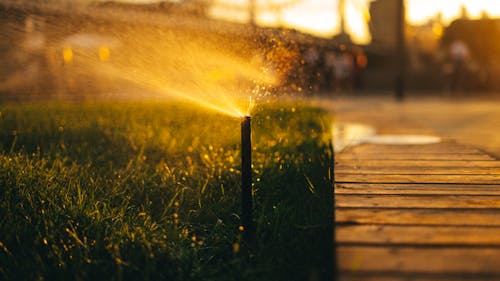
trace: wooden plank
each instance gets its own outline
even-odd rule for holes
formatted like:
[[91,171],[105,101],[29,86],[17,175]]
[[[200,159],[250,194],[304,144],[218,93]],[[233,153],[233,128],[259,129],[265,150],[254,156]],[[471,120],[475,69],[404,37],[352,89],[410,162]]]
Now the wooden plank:
[[500,280],[500,276],[495,274],[449,274],[422,274],[412,273],[408,274],[396,273],[389,273],[371,272],[366,274],[360,273],[346,272],[342,272],[344,273],[335,280],[342,281],[496,281]]
[[339,270],[349,272],[395,272],[402,273],[406,272],[417,273],[453,273],[476,274],[500,274],[500,248],[449,248],[431,247],[427,248],[403,247],[380,247],[358,246],[337,246],[337,258]]
[[357,145],[342,151],[341,153],[352,153],[359,154],[364,153],[368,154],[381,153],[431,153],[445,154],[447,153],[468,154],[483,154],[485,153],[476,148],[468,146],[458,145],[438,145],[440,146],[432,145]]
[[335,181],[338,183],[348,182],[353,183],[444,183],[479,184],[500,184],[500,175],[429,175],[425,174],[417,175],[404,175],[398,174],[390,175],[368,174],[351,174],[335,173]]
[[472,175],[500,175],[500,167],[468,167],[464,166],[458,167],[439,167],[439,169],[422,166],[418,167],[406,166],[401,167],[395,166],[365,166],[361,164],[353,166],[349,165],[339,165],[335,166],[335,173],[343,174],[350,174],[354,173],[365,174],[399,174],[403,175],[422,174],[434,175],[437,174],[449,174]]
[[375,154],[357,153],[341,153],[336,156],[336,160],[340,161],[347,160],[413,160],[431,160],[448,161],[452,161],[477,160],[486,161],[490,160],[493,161],[497,159],[489,155],[485,154],[467,154],[445,153],[440,154],[432,153],[417,153],[419,154],[401,153],[388,154],[380,153]]
[[346,149],[345,149],[338,153],[338,155],[347,154],[354,154],[358,155],[363,154],[371,155],[376,154],[412,154],[410,155],[419,154],[454,154],[463,155],[472,154],[479,155],[484,154],[488,155],[488,154],[474,148],[461,149],[455,148],[452,149],[448,148],[440,148],[430,149],[418,148],[404,147],[382,148],[370,150],[361,150],[356,146]]
[[447,139],[449,140],[441,140],[441,142],[430,143],[426,144],[388,144],[364,143],[360,144],[352,148],[357,148],[363,150],[371,150],[380,148],[384,149],[385,148],[387,149],[403,147],[406,148],[413,148],[420,149],[418,148],[431,149],[436,149],[447,148],[458,149],[475,148],[469,145],[458,143],[456,141]]
[[455,161],[444,161],[422,160],[366,160],[358,160],[335,159],[336,166],[348,166],[355,167],[359,166],[368,167],[483,167],[500,168],[500,161],[473,161],[469,160],[463,161],[459,160]]
[[433,153],[438,154],[488,154],[476,148],[468,147],[463,148],[453,147],[439,147],[429,148],[422,146],[399,146],[383,147],[385,146],[374,147],[370,149],[362,149],[358,146],[354,146],[340,152],[340,154],[374,154],[387,153],[391,154],[404,153],[413,154],[420,153],[429,154]]
[[344,150],[338,154],[379,154],[383,153],[392,154],[404,154],[402,153],[411,154],[415,154],[419,153],[430,154],[432,153],[437,154],[487,154],[475,148],[470,147],[464,148],[434,147],[436,148],[416,147],[401,146],[381,147],[374,147],[370,149],[362,149],[358,146],[354,146]]
[[348,207],[352,208],[356,207],[363,208],[434,208],[460,209],[469,208],[480,208],[487,209],[500,208],[500,196],[457,195],[344,195],[340,194],[335,196],[335,205],[338,207]]
[[377,126],[377,134],[380,135],[393,135],[397,134],[406,135],[412,134],[410,135],[435,135],[435,131],[423,128],[411,127],[409,126],[411,125],[404,121],[405,125],[406,126],[399,126],[396,124],[400,124],[400,120],[389,119],[388,121],[382,121],[382,123],[393,122],[394,125],[390,126],[382,127]]
[[383,184],[361,183],[337,183],[335,186],[335,194],[342,194],[400,194],[400,195],[407,194],[436,195],[443,194],[466,195],[500,195],[500,185],[477,185],[455,184]]
[[496,266],[500,258],[500,161],[472,147],[441,143],[436,145],[412,146],[385,146],[365,144],[351,148],[336,156],[335,175],[336,233],[337,257],[341,280],[500,280],[500,267]]
[[500,209],[394,209],[372,208],[336,208],[335,215],[335,220],[337,224],[381,224],[404,225],[438,225],[445,226],[449,225],[462,226],[500,226]]
[[500,227],[474,227],[452,226],[408,226],[386,225],[347,225],[336,227],[336,242],[340,244],[348,243],[349,244],[372,244],[395,245],[454,245],[500,247]]

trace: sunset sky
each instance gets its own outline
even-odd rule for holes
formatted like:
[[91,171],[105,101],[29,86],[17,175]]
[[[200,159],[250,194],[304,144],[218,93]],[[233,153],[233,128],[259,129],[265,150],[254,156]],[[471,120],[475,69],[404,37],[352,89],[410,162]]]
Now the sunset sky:
[[[320,36],[329,37],[339,32],[338,0],[255,0],[258,8],[257,17],[257,24],[269,26],[279,26],[293,28]],[[500,16],[500,0],[407,0],[407,20],[412,23],[423,23],[441,11],[444,20],[446,24],[461,14],[462,4],[467,8],[471,17],[479,17],[483,11],[487,11],[491,17]],[[368,11],[371,0],[345,0],[347,17],[346,24],[347,31],[356,43],[368,43],[370,38],[366,21],[369,17]],[[217,18],[242,22],[248,21],[248,3],[252,0],[211,0],[214,4],[210,14]],[[121,0],[129,2],[156,2],[153,0]],[[281,9],[276,8],[281,5]]]

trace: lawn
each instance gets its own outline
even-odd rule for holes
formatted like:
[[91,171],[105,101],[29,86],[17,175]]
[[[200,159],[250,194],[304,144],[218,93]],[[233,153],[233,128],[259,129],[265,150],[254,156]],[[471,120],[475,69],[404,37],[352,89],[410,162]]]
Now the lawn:
[[329,117],[320,110],[296,103],[270,104],[257,108],[253,120],[254,217],[256,228],[256,241],[252,244],[244,241],[240,224],[240,120],[173,102],[150,102],[46,103],[2,104],[0,108],[0,280],[325,280],[330,277],[332,268],[332,232],[333,202],[332,155],[329,132]]

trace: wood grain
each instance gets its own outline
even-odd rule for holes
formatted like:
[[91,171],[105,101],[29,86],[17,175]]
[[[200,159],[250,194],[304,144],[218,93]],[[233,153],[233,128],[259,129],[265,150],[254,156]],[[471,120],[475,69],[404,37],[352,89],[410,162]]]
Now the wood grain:
[[344,165],[335,167],[335,173],[342,174],[382,174],[419,175],[419,174],[436,175],[442,174],[445,175],[500,175],[500,167],[472,167],[462,166],[440,167],[438,169],[428,166],[370,166],[354,165],[350,166]]
[[417,146],[399,146],[364,144],[350,148],[336,156],[335,169],[335,213],[337,257],[340,280],[390,280],[500,280],[500,161],[472,147],[450,142]]
[[376,272],[362,273],[345,272],[335,280],[342,281],[496,281],[500,280],[500,275],[494,274],[462,274],[464,273],[456,274],[439,274],[417,273],[385,273]]
[[377,208],[337,208],[335,216],[337,224],[383,224],[406,225],[439,225],[446,226],[450,225],[461,226],[500,226],[500,209],[456,209],[452,210],[448,209],[397,209],[393,208],[389,209]]
[[462,160],[444,161],[422,160],[415,159],[399,160],[386,160],[388,159],[370,160],[366,159],[360,160],[355,160],[339,159],[337,156],[336,163],[336,167],[340,167],[344,166],[353,167],[361,166],[366,167],[400,167],[398,168],[407,167],[430,167],[434,168],[447,167],[459,167],[463,168],[472,167],[485,167],[500,168],[500,161],[489,161],[491,160],[484,161],[480,160],[476,161],[472,160]]
[[378,153],[343,153],[339,154],[336,158],[338,160],[431,160],[438,161],[462,161],[466,160],[470,161],[474,160],[489,161],[494,161],[495,158],[489,155],[485,154],[469,154],[447,153],[386,153],[380,152]]
[[442,273],[489,274],[500,274],[500,249],[496,248],[474,248],[452,247],[440,248],[430,247],[426,248],[418,247],[393,247],[349,246],[338,246],[337,249],[339,257],[338,264],[340,271],[357,272],[395,272],[402,273],[406,272],[417,273]]
[[490,195],[491,196],[477,195],[372,195],[349,195],[339,194],[335,196],[335,203],[336,207],[383,208],[399,208],[403,209],[410,208],[419,208],[424,209],[428,208],[441,209],[489,209],[500,208],[500,196]]
[[412,226],[390,225],[345,225],[336,227],[336,239],[337,243],[342,244],[373,245],[371,244],[384,245],[423,245],[430,246],[434,245],[439,246],[470,246],[493,247],[500,247],[500,227],[481,227],[473,226],[469,227],[459,226]]
[[478,153],[482,153],[479,149],[469,146],[459,144],[451,142],[444,142],[440,143],[421,145],[387,145],[365,144],[358,145],[342,151],[342,153],[364,153],[368,154],[385,153],[406,153],[410,154],[419,153],[435,153],[439,154],[443,153],[447,154],[452,153],[467,154]]
[[500,185],[500,175],[455,175],[433,174],[419,174],[415,175],[393,174],[361,174],[353,173],[351,174],[335,173],[335,181],[338,183],[348,182],[355,183],[434,183],[439,184],[443,183],[474,184],[483,184]]
[[411,183],[403,184],[395,183],[397,184],[363,183],[337,183],[335,186],[335,194],[378,194],[382,195],[384,194],[401,195],[405,194],[422,195],[445,195],[449,194],[456,195],[500,195],[500,185],[464,184],[451,184],[447,183],[443,184],[433,184]]

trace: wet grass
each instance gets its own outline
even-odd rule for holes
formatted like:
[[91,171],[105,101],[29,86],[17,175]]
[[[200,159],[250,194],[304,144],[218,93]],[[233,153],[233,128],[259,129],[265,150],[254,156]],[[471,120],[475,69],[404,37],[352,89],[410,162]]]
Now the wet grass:
[[267,105],[257,111],[253,121],[253,155],[256,243],[252,246],[243,241],[239,217],[240,189],[240,173],[239,120],[177,104],[165,103],[98,103],[76,104],[46,103],[0,105],[0,280],[325,280],[330,277],[332,260],[331,221],[332,207],[331,150],[329,145],[328,118],[319,110],[295,104]]

